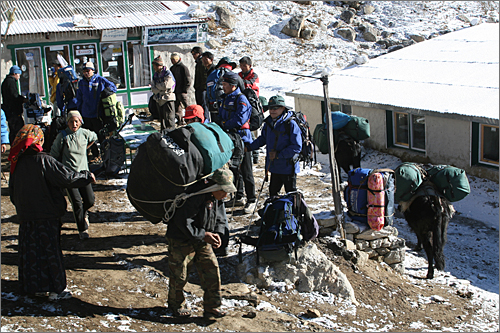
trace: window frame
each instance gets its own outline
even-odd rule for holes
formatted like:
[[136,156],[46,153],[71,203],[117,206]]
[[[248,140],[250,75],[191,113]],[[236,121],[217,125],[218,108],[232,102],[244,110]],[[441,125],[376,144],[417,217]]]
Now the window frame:
[[[22,69],[23,64],[20,64],[20,61],[18,57],[18,52],[19,50],[23,50],[38,49],[39,55],[39,64],[40,72],[37,78],[36,79],[41,85],[42,86],[38,88],[42,91],[37,92],[41,98],[43,98],[47,97],[47,93],[46,88],[47,88],[45,80],[42,78],[44,77],[43,72],[42,59],[43,61],[42,52],[42,47],[40,46],[32,46],[28,47],[18,47],[14,48],[14,52],[16,63],[21,69],[24,72]],[[24,95],[23,91],[22,90],[21,79],[20,77],[18,85],[19,87],[19,91]],[[31,93],[33,93],[34,92],[27,90]],[[28,85],[29,87],[29,82]]]
[[76,42],[71,45],[72,59],[72,66],[74,69],[76,73],[79,78],[83,78],[81,74],[81,69],[77,69],[77,67],[83,66],[83,61],[81,65],[80,63],[76,64],[75,60],[80,57],[76,55],[77,50],[75,48],[76,46],[89,45],[94,45],[95,54],[94,58],[95,56],[96,61],[94,62],[94,66],[96,66],[96,70],[93,72],[98,73],[100,73],[102,68],[99,57],[98,56],[98,51],[99,43],[95,42]]
[[499,126],[497,126],[486,124],[480,124],[479,131],[479,136],[478,141],[479,145],[478,154],[478,163],[499,167],[499,162],[490,160],[484,158],[484,138],[485,130],[484,132],[485,127],[496,128],[498,133],[499,129],[500,131]]
[[153,73],[153,71],[151,65],[152,60],[151,59],[151,48],[147,46],[146,46],[139,40],[126,40],[125,42],[125,46],[127,50],[126,54],[127,56],[127,64],[125,65],[130,66],[130,62],[131,55],[129,52],[129,48],[128,50],[129,43],[133,43],[141,45],[145,48],[147,55],[148,59],[147,60],[147,64],[151,67],[147,67],[149,68],[149,75],[147,78],[148,83],[144,86],[136,87],[132,87],[131,81],[132,79],[132,74],[130,70],[130,67],[128,69],[128,81],[127,83],[130,91],[134,91],[138,89],[141,89],[150,88],[149,85],[152,79]]
[[[390,123],[391,132],[390,138],[392,138],[392,142],[388,142],[388,146],[392,146],[405,149],[423,153],[426,153],[427,144],[426,139],[427,139],[425,122],[424,125],[424,143],[425,147],[424,149],[415,147],[414,148],[413,117],[421,117],[425,119],[425,115],[415,115],[409,112],[395,111],[387,111],[391,113],[390,118],[388,116],[388,126]],[[397,131],[398,131],[396,118],[398,114],[406,115],[408,120],[408,142],[407,144],[397,141]]]
[[[110,44],[120,45],[121,47],[122,66],[121,67],[123,78],[124,87],[117,87],[117,91],[127,91],[127,89],[130,89],[130,85],[129,78],[127,78],[127,73],[126,66],[128,66],[128,60],[125,56],[126,52],[125,51],[127,41],[109,41],[104,42],[99,43],[100,62],[102,70],[101,71],[101,76],[105,78],[111,82],[114,82],[110,78],[112,76],[105,76],[104,65],[103,51],[102,50],[103,45]],[[120,67],[118,63],[117,65],[118,69]],[[115,61],[119,60],[112,60]],[[127,51],[128,53],[128,48]]]

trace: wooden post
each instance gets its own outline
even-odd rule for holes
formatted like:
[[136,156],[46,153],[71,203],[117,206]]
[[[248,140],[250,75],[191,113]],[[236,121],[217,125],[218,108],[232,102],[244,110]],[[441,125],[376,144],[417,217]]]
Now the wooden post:
[[334,200],[334,204],[335,214],[337,225],[339,229],[342,239],[345,239],[344,224],[343,211],[341,198],[340,177],[338,173],[338,169],[335,157],[335,151],[333,129],[331,114],[331,110],[329,101],[328,84],[329,80],[327,75],[322,75],[321,80],[323,83],[324,101],[326,112],[327,134],[328,132],[329,151],[330,169],[332,184],[332,195]]

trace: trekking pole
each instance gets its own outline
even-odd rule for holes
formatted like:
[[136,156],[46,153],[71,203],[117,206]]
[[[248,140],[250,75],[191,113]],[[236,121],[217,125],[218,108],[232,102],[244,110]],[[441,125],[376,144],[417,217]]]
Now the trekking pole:
[[[234,216],[233,218],[234,213],[234,209],[237,195],[237,191],[234,195],[232,206],[231,215],[229,222],[233,222],[234,220]],[[239,181],[239,175],[240,173],[241,161],[237,169],[236,175],[236,181],[235,185],[236,189],[238,189]]]
[[257,208],[257,207],[264,185],[268,180],[268,170],[269,166],[268,166],[265,171],[265,174],[263,182],[259,191],[258,194],[255,207],[250,218],[252,220],[249,222],[252,222],[253,215],[254,215]]

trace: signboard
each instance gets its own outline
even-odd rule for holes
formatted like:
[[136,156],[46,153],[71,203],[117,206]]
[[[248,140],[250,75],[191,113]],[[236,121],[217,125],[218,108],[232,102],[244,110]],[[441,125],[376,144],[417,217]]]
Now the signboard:
[[76,56],[87,55],[92,55],[94,54],[94,50],[92,49],[78,49],[80,50],[76,50]]
[[101,40],[102,42],[109,41],[124,41],[127,39],[127,35],[128,29],[124,28],[126,29],[120,29],[104,30],[102,31]]
[[189,43],[194,43],[198,42],[198,25],[187,25],[183,26],[171,26],[149,27],[144,27],[143,41],[145,46],[158,45],[170,44]]

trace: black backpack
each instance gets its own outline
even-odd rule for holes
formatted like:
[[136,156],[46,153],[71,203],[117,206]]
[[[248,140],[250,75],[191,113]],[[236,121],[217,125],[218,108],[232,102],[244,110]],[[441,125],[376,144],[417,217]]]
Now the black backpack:
[[260,129],[264,121],[263,107],[259,98],[254,90],[250,88],[245,88],[242,93],[246,96],[252,107],[252,110],[249,122],[250,127],[250,131],[254,131]]
[[303,162],[303,166],[309,165],[311,166],[316,162],[315,155],[315,146],[313,142],[311,133],[310,132],[310,128],[305,116],[301,111],[297,111],[289,110],[292,112],[292,116],[285,122],[285,132],[288,136],[291,131],[290,123],[292,120],[296,122],[299,127],[301,131],[302,143],[302,149],[298,156],[298,160]]

